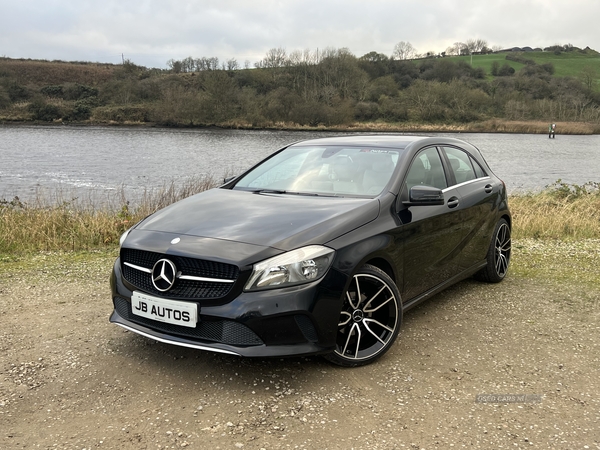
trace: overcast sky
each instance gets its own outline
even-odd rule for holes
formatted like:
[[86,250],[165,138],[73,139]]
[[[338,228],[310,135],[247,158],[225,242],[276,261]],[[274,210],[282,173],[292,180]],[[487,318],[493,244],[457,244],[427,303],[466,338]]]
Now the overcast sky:
[[490,47],[496,45],[504,47],[523,46],[541,47],[570,43],[578,47],[590,47],[600,52],[600,0],[494,0],[371,0],[365,1],[343,0],[135,0],[0,0],[0,57],[120,63],[122,56],[141,66],[165,68],[168,60],[188,57],[217,57],[223,61],[234,57],[242,66],[246,60],[252,65],[261,59],[270,48],[283,47],[287,51],[345,47],[359,57],[371,51],[391,55],[395,44],[400,41],[410,42],[419,53],[441,52],[454,43],[471,39],[485,39]]

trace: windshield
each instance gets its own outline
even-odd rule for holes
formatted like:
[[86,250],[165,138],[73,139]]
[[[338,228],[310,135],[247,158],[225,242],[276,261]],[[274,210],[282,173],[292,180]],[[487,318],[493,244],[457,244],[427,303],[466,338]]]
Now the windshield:
[[239,180],[233,188],[246,190],[321,195],[375,196],[381,193],[390,179],[402,150],[337,146],[292,146],[282,151],[255,168]]

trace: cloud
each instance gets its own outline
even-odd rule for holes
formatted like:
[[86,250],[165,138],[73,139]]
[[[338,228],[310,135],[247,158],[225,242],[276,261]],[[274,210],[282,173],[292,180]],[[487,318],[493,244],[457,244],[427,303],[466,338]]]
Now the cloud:
[[595,0],[573,0],[567,4],[553,0],[543,1],[536,0],[488,2],[469,0],[433,0],[426,2],[414,0],[322,0],[286,1],[264,0],[177,1],[173,0],[106,1],[26,0],[19,2],[0,0],[0,52],[9,57],[120,62],[122,54],[137,64],[165,68],[167,60],[188,57],[215,56],[223,60],[235,57],[239,62],[260,60],[269,48],[282,47],[288,51],[331,47],[338,48],[345,47],[358,56],[373,51],[390,55],[396,42],[409,41],[420,52],[432,51],[441,52],[455,42],[475,38],[486,39],[489,45],[512,46],[545,46],[557,43],[569,43],[598,49],[600,45],[595,22],[600,15],[600,3]]

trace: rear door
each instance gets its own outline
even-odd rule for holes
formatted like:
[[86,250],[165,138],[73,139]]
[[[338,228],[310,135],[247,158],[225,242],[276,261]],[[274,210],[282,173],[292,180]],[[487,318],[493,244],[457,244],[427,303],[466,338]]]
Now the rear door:
[[495,217],[492,213],[499,198],[500,185],[486,173],[473,156],[462,148],[446,146],[441,148],[442,153],[449,175],[452,191],[457,193],[461,200],[456,209],[460,221],[459,232],[461,237],[458,249],[460,253],[459,265],[462,270],[466,270],[484,259],[486,255],[495,223]]

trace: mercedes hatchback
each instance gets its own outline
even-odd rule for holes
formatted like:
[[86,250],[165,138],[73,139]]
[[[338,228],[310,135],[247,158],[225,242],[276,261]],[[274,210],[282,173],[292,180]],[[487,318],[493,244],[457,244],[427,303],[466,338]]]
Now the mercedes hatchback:
[[511,221],[505,184],[496,177],[477,148],[459,139],[393,135],[336,137],[303,141],[287,146],[220,187],[187,198],[147,217],[122,235],[119,259],[115,261],[111,282],[114,310],[109,321],[157,341],[198,349],[252,357],[322,354],[334,363],[349,367],[367,364],[382,356],[393,344],[401,328],[404,312],[450,285],[471,276],[489,282],[499,282],[506,276],[511,256]]

